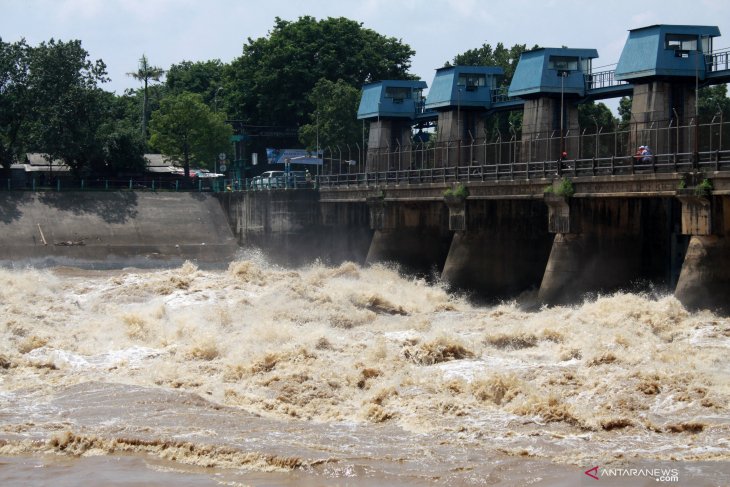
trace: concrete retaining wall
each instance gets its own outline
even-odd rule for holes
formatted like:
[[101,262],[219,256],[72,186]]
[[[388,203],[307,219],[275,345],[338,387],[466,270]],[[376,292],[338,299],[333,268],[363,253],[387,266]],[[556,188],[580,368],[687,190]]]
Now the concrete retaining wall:
[[196,193],[105,192],[0,192],[0,260],[7,265],[28,262],[45,262],[52,265],[65,264],[103,266],[172,264],[186,260],[194,260],[202,264],[227,262],[235,255],[237,245],[220,205],[212,195]]
[[274,262],[286,265],[303,265],[318,259],[328,264],[338,264],[345,260],[364,263],[373,233],[368,224],[368,211],[366,203],[320,203],[318,192],[311,190],[288,190],[284,191],[268,191],[221,193],[218,197],[239,244],[243,247],[258,247]]

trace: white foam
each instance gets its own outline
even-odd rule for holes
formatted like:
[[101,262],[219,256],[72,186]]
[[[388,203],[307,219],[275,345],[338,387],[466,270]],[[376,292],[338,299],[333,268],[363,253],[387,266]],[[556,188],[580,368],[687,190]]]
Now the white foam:
[[407,330],[387,332],[382,335],[386,338],[391,341],[399,343],[413,342],[418,340],[422,337],[417,331],[412,329]]
[[68,368],[73,369],[104,369],[124,363],[131,368],[137,367],[141,361],[152,357],[156,357],[167,352],[160,350],[144,347],[134,346],[126,349],[117,350],[91,356],[84,356],[64,350],[55,349],[48,347],[40,347],[29,352],[26,356],[31,363],[38,364],[45,364],[50,363],[60,369]]

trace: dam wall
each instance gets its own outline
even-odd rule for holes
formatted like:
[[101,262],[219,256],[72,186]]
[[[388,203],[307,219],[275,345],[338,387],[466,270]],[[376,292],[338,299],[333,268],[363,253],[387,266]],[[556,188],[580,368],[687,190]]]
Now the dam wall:
[[369,228],[368,207],[364,202],[332,205],[320,203],[319,192],[305,189],[280,191],[226,192],[217,195],[237,242],[241,247],[258,248],[274,263],[292,266],[304,265],[315,260],[334,265],[347,260],[364,264],[374,232]]
[[204,265],[228,262],[239,248],[218,201],[211,194],[179,192],[6,192],[0,193],[0,263],[7,265],[41,264],[50,265],[78,265],[95,267],[146,266],[173,265],[189,259]]

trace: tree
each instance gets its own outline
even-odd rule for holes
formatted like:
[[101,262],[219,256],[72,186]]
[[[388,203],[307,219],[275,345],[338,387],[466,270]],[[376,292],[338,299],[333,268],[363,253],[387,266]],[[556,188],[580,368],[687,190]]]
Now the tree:
[[619,126],[621,130],[626,129],[629,125],[631,121],[632,111],[632,97],[625,96],[620,99],[618,108],[618,112],[620,117],[620,124]]
[[148,103],[148,85],[150,81],[159,81],[164,74],[164,70],[158,67],[150,65],[145,54],[139,59],[139,64],[137,72],[126,73],[130,76],[143,83],[143,98],[142,121],[141,130],[143,137],[147,137],[147,122],[149,110]]
[[249,38],[243,49],[243,55],[232,62],[226,72],[226,89],[231,106],[238,110],[232,115],[249,123],[299,127],[314,109],[308,96],[318,81],[323,78],[333,81],[339,79],[359,90],[364,83],[384,79],[409,79],[410,58],[415,53],[409,46],[394,38],[385,37],[369,29],[363,28],[361,23],[344,18],[330,18],[318,21],[313,17],[305,16],[294,22],[285,21],[277,17],[273,29],[268,36],[253,40]]
[[361,137],[361,126],[357,118],[357,110],[360,99],[360,91],[340,79],[336,83],[323,78],[317,82],[309,97],[310,103],[315,107],[315,111],[309,115],[310,123],[301,126],[299,130],[300,141],[310,149],[315,149],[319,138],[319,147],[336,146],[344,147]]
[[4,43],[0,37],[0,165],[7,170],[23,151],[25,143],[27,124],[27,117],[30,107],[30,97],[28,96],[29,48],[24,40],[10,44]]
[[613,115],[608,107],[603,103],[597,103],[592,101],[578,104],[579,127],[586,130],[590,133],[594,133],[602,128],[604,132],[610,132],[614,131],[617,124],[617,120]]
[[724,121],[730,120],[730,99],[727,95],[727,84],[719,84],[712,86],[704,87],[699,90],[698,108],[700,123],[710,123],[715,117],[715,122],[721,115]]
[[51,39],[48,43],[44,42],[30,51],[28,93],[33,102],[30,144],[34,150],[44,153],[49,161],[61,158],[78,177],[97,160],[103,157],[102,143],[97,136],[97,129],[108,117],[106,101],[109,95],[98,88],[97,84],[107,81],[105,64],[100,60],[93,62],[88,59],[88,53],[82,48],[79,40],[64,42]]
[[186,178],[190,173],[190,164],[193,160],[203,166],[208,166],[220,152],[224,152],[228,149],[230,137],[232,133],[231,127],[225,123],[223,115],[214,113],[205,105],[200,94],[182,93],[162,99],[160,110],[153,112],[150,123],[151,145],[158,150],[170,160],[183,164]]
[[[222,99],[219,91],[223,86],[223,73],[225,66],[221,61],[217,59],[203,62],[196,62],[184,61],[178,64],[173,64],[167,72],[166,79],[166,85],[168,92],[174,95],[184,92],[196,93],[201,95],[205,103],[216,109],[216,103],[222,106]],[[217,91],[219,96],[216,96]]]

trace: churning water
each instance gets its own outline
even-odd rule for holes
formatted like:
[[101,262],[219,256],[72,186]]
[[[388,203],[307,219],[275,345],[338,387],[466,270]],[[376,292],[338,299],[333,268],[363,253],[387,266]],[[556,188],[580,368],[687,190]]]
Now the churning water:
[[[672,296],[654,297],[625,293],[595,298],[578,306],[524,311],[516,302],[480,308],[434,284],[402,276],[387,266],[360,267],[349,262],[332,268],[317,264],[295,270],[273,267],[258,258],[234,262],[225,270],[202,271],[189,262],[176,269],[95,271],[71,268],[0,270],[0,485],[78,485],[94,478],[92,485],[372,486],[393,485],[591,485],[585,469],[679,468],[677,485],[730,485],[730,320],[706,312],[689,313]],[[640,471],[632,477],[600,477],[604,485],[657,485]]]

